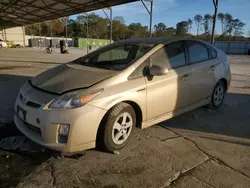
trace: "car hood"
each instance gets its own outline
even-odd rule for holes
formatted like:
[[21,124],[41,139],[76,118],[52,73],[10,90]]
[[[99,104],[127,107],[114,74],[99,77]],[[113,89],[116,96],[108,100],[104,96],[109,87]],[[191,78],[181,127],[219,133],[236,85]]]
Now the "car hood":
[[77,64],[70,63],[68,64],[64,64],[51,69],[42,73],[35,77],[31,80],[32,85],[43,90],[45,90],[53,93],[60,94],[64,93],[68,91],[78,89],[87,88],[107,78],[112,76],[118,72],[116,71],[96,68],[79,65]]

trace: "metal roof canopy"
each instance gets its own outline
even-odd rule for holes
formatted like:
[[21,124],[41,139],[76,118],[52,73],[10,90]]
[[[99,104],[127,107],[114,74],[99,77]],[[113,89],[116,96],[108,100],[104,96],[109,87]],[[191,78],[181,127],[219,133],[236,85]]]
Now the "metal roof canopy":
[[127,3],[138,1],[139,0],[0,0],[0,27],[4,25],[6,28],[9,27],[25,25],[43,21],[55,19],[61,17],[67,16],[84,12],[87,12],[104,8]]
[[[0,17],[0,28],[3,27],[3,28],[17,26],[21,26],[38,22],[41,22],[75,14],[96,10],[123,4],[139,1],[141,1],[148,12],[150,16],[150,30],[149,28],[150,37],[152,37],[152,28],[153,6],[153,0],[1,0],[0,3],[1,8]],[[212,31],[211,42],[212,46],[214,43],[214,37],[215,29],[218,7],[218,0],[213,0],[214,10],[213,27]],[[147,1],[151,3],[149,10],[143,1]],[[111,21],[113,19],[110,17]]]

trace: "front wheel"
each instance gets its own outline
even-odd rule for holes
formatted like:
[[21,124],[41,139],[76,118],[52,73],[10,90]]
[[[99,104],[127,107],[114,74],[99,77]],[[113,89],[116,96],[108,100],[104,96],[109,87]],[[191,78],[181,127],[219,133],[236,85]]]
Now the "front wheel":
[[216,85],[214,89],[213,93],[209,106],[209,108],[218,108],[223,104],[224,96],[225,98],[226,87],[224,83],[225,82],[219,81]]
[[113,152],[114,151],[121,149],[126,146],[126,145],[130,139],[134,128],[136,124],[136,115],[134,109],[129,104],[125,103],[120,103],[112,108],[108,113],[106,116],[104,121],[102,125],[102,130],[100,134],[99,142],[102,142],[101,145],[103,149]]

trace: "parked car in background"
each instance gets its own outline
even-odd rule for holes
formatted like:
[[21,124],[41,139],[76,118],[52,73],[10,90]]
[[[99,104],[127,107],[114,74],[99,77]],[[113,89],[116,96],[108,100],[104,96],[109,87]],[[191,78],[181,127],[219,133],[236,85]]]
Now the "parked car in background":
[[20,90],[15,105],[15,115],[14,120],[19,130],[32,140],[42,145],[52,149],[68,153],[78,152],[99,146],[108,151],[114,151],[123,148],[128,142],[135,128],[146,128],[199,107],[207,105],[212,108],[217,108],[221,106],[226,92],[230,84],[231,76],[227,57],[223,52],[208,44],[199,40],[171,38],[157,39],[133,39],[116,42],[66,64],[60,65],[37,76],[25,83]]
[[13,48],[23,48],[25,47],[20,44],[14,44],[10,47]]
[[8,46],[7,47],[7,42],[6,42],[1,39],[0,40],[0,48],[7,48]]

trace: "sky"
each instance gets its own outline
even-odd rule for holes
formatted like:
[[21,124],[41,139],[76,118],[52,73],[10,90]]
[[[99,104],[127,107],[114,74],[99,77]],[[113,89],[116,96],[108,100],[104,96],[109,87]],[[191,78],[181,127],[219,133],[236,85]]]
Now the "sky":
[[[196,14],[206,15],[207,13],[212,15],[214,12],[213,0],[154,0],[153,19],[153,25],[162,22],[168,27],[176,27],[176,23],[181,21],[188,20],[188,18],[193,19]],[[232,14],[233,18],[237,18],[246,24],[244,32],[245,32],[245,36],[250,30],[250,0],[219,0],[219,7],[218,12],[227,13]],[[116,6],[113,7],[113,16],[123,16],[127,25],[133,22],[138,22],[144,25],[149,25],[149,15],[146,10],[143,6],[141,2],[132,3]],[[221,33],[221,28],[220,21],[217,20],[216,29],[216,33],[219,34]],[[97,14],[103,17],[106,15],[100,10],[97,11],[93,11]],[[193,24],[192,33],[196,33],[197,28],[195,24]],[[150,4],[146,2],[147,6]]]

